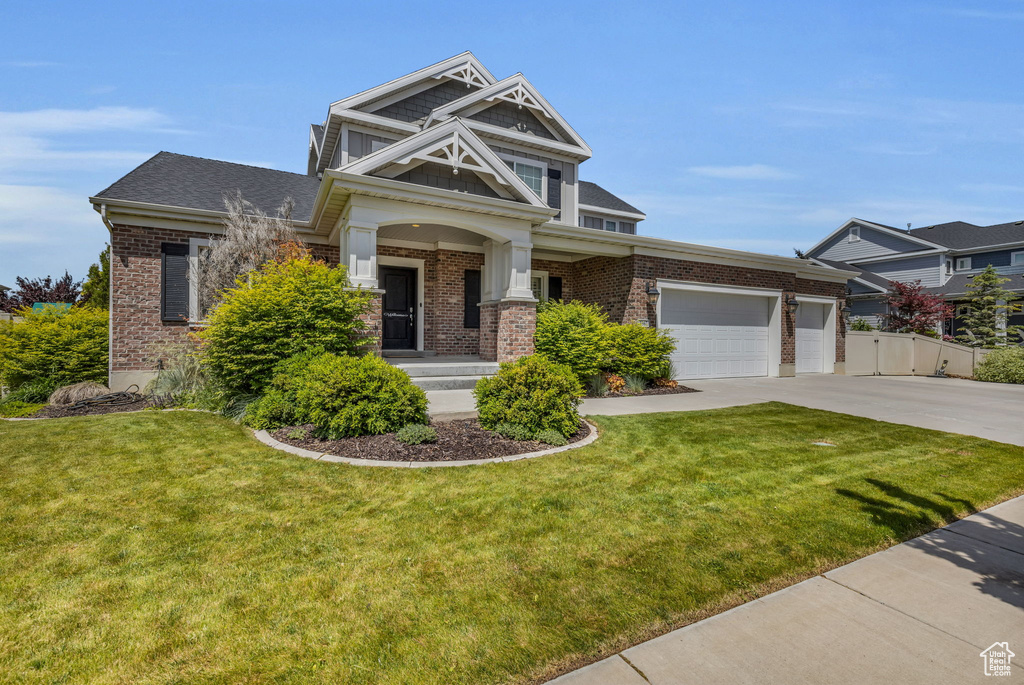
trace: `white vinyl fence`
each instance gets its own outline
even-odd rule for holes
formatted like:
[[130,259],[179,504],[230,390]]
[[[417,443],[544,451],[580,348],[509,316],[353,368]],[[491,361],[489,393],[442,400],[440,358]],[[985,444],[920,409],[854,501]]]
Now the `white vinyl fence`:
[[971,377],[977,365],[988,351],[944,341],[921,335],[879,332],[848,331],[846,335],[846,356],[845,375],[934,375],[946,361],[945,373]]

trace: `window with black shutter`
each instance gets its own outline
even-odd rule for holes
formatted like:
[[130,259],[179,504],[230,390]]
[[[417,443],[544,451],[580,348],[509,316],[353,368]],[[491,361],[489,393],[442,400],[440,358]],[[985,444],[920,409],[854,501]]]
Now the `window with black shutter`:
[[548,278],[548,300],[557,301],[563,299],[562,290],[562,277],[550,276]]
[[481,300],[481,272],[478,270],[466,270],[464,274],[464,301],[465,305],[464,314],[464,328],[480,329],[480,313],[479,304]]
[[165,321],[186,321],[189,315],[189,286],[188,282],[189,260],[189,244],[163,243],[161,247],[161,318]]

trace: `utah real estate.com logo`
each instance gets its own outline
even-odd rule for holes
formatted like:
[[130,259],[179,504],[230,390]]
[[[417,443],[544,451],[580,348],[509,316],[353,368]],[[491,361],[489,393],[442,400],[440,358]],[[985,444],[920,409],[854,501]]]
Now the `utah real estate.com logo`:
[[984,670],[985,676],[1010,676],[1010,659],[1016,655],[1009,648],[1007,642],[996,642],[979,654],[985,660]]

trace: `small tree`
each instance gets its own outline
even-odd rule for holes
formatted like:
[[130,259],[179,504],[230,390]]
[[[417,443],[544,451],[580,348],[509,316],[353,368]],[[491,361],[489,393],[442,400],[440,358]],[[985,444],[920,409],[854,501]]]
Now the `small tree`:
[[985,270],[975,276],[967,286],[967,293],[965,300],[970,310],[963,318],[963,328],[965,332],[955,338],[967,345],[986,348],[995,348],[1006,344],[1008,338],[1016,335],[1021,328],[1014,326],[1007,326],[1008,317],[1012,314],[1022,311],[1018,296],[1001,286],[1011,279],[1000,276],[990,264]]
[[86,279],[81,289],[80,303],[91,308],[107,309],[109,307],[110,283],[109,245],[108,248],[99,254],[98,262],[90,266]]
[[894,332],[910,332],[922,334],[932,334],[944,321],[952,316],[952,306],[946,303],[942,296],[925,292],[920,280],[910,283],[904,283],[890,280],[887,300],[889,307],[887,330]]
[[225,232],[222,236],[212,241],[208,249],[204,250],[189,276],[198,284],[200,311],[205,313],[222,298],[224,291],[235,287],[237,277],[253,271],[277,257],[281,244],[296,241],[296,235],[290,219],[294,203],[291,198],[286,198],[278,210],[277,216],[270,216],[243,198],[239,191],[234,196],[224,195],[224,203],[229,216],[224,220]]
[[10,312],[26,307],[30,307],[36,303],[75,303],[78,299],[82,282],[74,280],[66,271],[64,276],[55,281],[50,275],[43,278],[28,279],[23,277],[15,277],[15,289],[9,292],[0,293],[0,310]]

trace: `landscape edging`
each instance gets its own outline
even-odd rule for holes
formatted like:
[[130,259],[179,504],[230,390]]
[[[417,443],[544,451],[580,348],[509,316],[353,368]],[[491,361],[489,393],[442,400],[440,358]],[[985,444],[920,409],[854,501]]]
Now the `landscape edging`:
[[589,430],[589,434],[577,442],[562,446],[521,454],[477,460],[451,461],[385,461],[344,457],[300,448],[278,441],[265,430],[253,430],[255,437],[267,446],[302,457],[324,462],[341,463],[357,466],[399,468],[422,468],[468,466],[517,461],[545,456],[589,445],[597,439],[598,431],[595,425],[583,419]]

